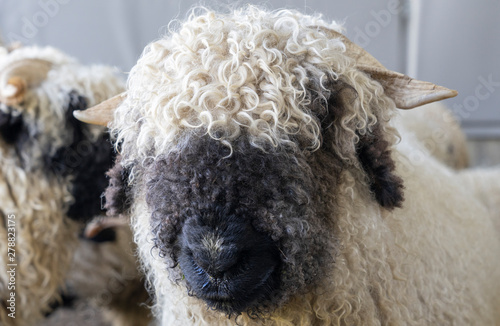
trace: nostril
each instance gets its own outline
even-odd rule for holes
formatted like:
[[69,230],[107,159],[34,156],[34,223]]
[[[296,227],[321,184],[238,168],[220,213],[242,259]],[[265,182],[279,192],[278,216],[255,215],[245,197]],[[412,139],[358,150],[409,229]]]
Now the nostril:
[[214,279],[223,279],[228,270],[225,266],[221,266],[220,262],[213,261],[199,260],[193,259],[194,267],[195,272],[199,275],[201,275],[205,274],[210,277]]
[[231,250],[223,250],[216,255],[211,255],[206,251],[200,250],[202,251],[190,251],[189,254],[194,272],[199,275],[206,275],[213,279],[223,279],[230,275],[236,274],[239,269],[240,263],[242,260],[240,255],[236,254]]
[[207,275],[212,278],[212,279],[216,281],[224,279],[224,277],[226,273],[223,271],[209,271],[211,272],[207,272]]

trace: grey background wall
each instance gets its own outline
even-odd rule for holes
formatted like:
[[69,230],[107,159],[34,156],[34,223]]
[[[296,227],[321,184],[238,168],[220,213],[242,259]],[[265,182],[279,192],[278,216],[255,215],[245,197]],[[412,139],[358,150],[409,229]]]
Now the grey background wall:
[[[500,0],[438,0],[360,0],[354,1],[326,0],[272,0],[267,2],[257,1],[240,2],[257,4],[271,9],[284,8],[297,9],[308,13],[321,12],[326,19],[344,21],[347,35],[354,41],[364,47],[389,68],[410,74],[414,77],[435,82],[459,90],[459,96],[446,102],[453,109],[472,139],[500,138]],[[145,45],[167,32],[169,22],[175,19],[184,19],[188,10],[200,1],[190,0],[40,0],[34,1],[0,0],[0,30],[5,41],[20,41],[26,44],[51,45],[59,48],[86,63],[103,63],[117,66],[125,73],[133,66]],[[234,6],[234,1],[222,0],[204,0],[208,7],[225,8],[229,2]]]
[[476,1],[458,0],[441,0],[437,1],[425,0],[422,4],[418,55],[419,59],[418,78],[430,80],[444,84],[459,90],[459,96],[447,102],[461,121],[470,138],[500,138],[500,0],[482,0]]

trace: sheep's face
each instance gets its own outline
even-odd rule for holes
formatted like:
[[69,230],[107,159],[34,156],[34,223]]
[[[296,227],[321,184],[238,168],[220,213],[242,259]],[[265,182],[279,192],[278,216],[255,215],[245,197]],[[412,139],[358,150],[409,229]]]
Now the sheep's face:
[[[107,185],[105,173],[111,166],[114,158],[108,135],[104,133],[102,129],[88,126],[75,119],[71,113],[75,110],[87,108],[87,100],[75,92],[60,95],[61,103],[51,103],[49,98],[44,98],[45,94],[41,92],[35,97],[30,97],[18,105],[10,106],[0,103],[0,140],[3,156],[28,172],[37,171],[43,171],[48,175],[58,178],[71,180],[71,190],[75,200],[69,209],[68,216],[77,219],[87,219],[101,213],[100,197],[95,193],[102,193]],[[62,116],[54,112],[54,108],[61,110]]]
[[61,150],[72,146],[72,143],[78,143],[85,139],[92,143],[103,133],[102,129],[94,127],[90,128],[77,120],[72,116],[72,111],[87,108],[87,99],[75,91],[63,92],[58,93],[56,97],[49,98],[45,92],[41,91],[36,94],[29,94],[20,104],[8,105],[0,102],[0,132],[3,148],[7,152],[11,149],[15,150],[19,156],[19,164],[29,171],[46,167],[55,171],[67,170],[71,168],[70,160],[75,158],[65,157],[66,160],[54,165],[47,166],[48,161],[53,161],[55,157],[61,155]]
[[[323,134],[320,150],[305,149],[299,135],[290,136],[289,141],[279,146],[256,147],[249,136],[243,133],[229,145],[202,132],[187,133],[178,144],[167,153],[148,159],[134,166],[134,182],[128,186],[139,188],[125,190],[123,185],[107,191],[108,208],[115,208],[117,202],[130,202],[130,194],[144,194],[150,216],[149,222],[156,247],[168,266],[173,267],[175,281],[184,282],[189,292],[202,300],[209,306],[230,315],[245,312],[250,314],[271,311],[293,296],[320,285],[334,269],[335,256],[338,249],[334,232],[336,216],[346,213],[346,194],[338,193],[346,173],[354,173],[361,178],[367,174],[369,180],[366,184],[374,193],[374,201],[389,209],[399,205],[402,201],[401,180],[393,174],[393,163],[390,157],[390,144],[379,126],[374,126],[371,132],[361,136],[339,133],[344,116],[350,114],[356,95],[353,88],[342,82],[330,82],[324,101],[316,101],[311,107],[316,113],[315,120]],[[115,186],[128,177],[126,171],[115,171],[110,174]],[[356,136],[359,140],[352,153],[349,146],[342,148],[337,142],[354,144]],[[123,207],[112,214],[123,211]]]
[[103,192],[107,184],[105,173],[111,166],[114,158],[113,151],[108,135],[102,127],[84,124],[73,117],[73,111],[85,109],[97,99],[118,93],[120,85],[112,70],[102,67],[83,67],[55,49],[34,47],[22,47],[5,54],[0,63],[0,155],[4,164],[4,174],[9,175],[8,169],[19,168],[30,174],[40,174],[45,177],[58,180],[61,186],[69,188],[74,198],[67,214],[71,218],[84,220],[103,213],[99,194]]
[[[312,284],[331,264],[335,250],[328,239],[332,237],[333,221],[321,217],[325,207],[318,202],[333,199],[324,186],[326,180],[334,187],[336,182],[335,172],[330,175],[313,175],[310,164],[314,157],[307,158],[284,149],[279,150],[270,148],[265,152],[250,145],[245,137],[234,143],[232,156],[228,147],[210,137],[193,135],[188,141],[189,145],[169,154],[158,158],[143,168],[146,199],[151,215],[150,223],[155,237],[155,245],[165,257],[168,265],[179,265],[179,278],[185,277],[186,285],[192,294],[203,300],[211,307],[229,314],[245,312],[256,312],[274,307],[305,287]],[[318,178],[326,178],[320,186]],[[330,164],[334,172],[336,167]]]
[[[20,140],[21,136],[26,135],[28,132],[25,126],[21,112],[18,111],[10,107],[0,103],[0,133],[2,141],[6,144],[14,144]],[[23,140],[20,141],[23,142]]]

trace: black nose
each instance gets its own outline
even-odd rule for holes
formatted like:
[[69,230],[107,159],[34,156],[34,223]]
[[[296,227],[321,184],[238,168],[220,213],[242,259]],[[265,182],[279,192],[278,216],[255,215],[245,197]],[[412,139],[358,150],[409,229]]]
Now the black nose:
[[229,314],[242,312],[247,308],[264,300],[278,287],[280,259],[279,250],[276,244],[266,235],[255,230],[248,221],[233,220],[229,219],[215,225],[207,225],[194,218],[185,223],[180,241],[179,263],[188,285],[193,294],[202,299],[211,307]]
[[[215,241],[209,240],[204,241],[201,246],[194,248],[190,248],[193,257],[193,261],[196,270],[199,274],[204,273],[216,280],[224,279],[233,270],[237,270],[238,264],[243,262],[239,262],[241,254],[234,244],[225,244],[223,239],[217,238]],[[213,234],[208,237],[216,237]]]
[[[252,243],[251,236],[255,235],[254,231],[245,226],[237,224],[231,226],[230,230],[226,229],[222,230],[218,227],[212,227],[199,224],[191,220],[187,222],[183,229],[183,251],[184,255],[189,257],[189,260],[198,275],[207,275],[211,281],[217,281],[230,278],[244,268],[248,262],[248,254],[256,249],[251,247]],[[234,234],[235,229],[239,229],[238,236]]]

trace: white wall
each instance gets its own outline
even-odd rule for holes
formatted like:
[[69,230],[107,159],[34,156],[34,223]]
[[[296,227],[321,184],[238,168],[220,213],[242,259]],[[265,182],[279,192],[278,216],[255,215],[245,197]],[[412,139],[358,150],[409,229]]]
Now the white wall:
[[500,0],[481,0],[477,1],[463,0],[422,0],[422,12],[418,59],[418,78],[429,80],[440,83],[458,90],[459,94],[456,98],[448,100],[447,104],[453,109],[471,138],[500,138]]
[[[168,23],[175,18],[183,19],[188,9],[200,2],[193,0],[38,0],[34,1],[0,0],[0,28],[6,41],[20,40],[27,44],[50,45],[57,47],[87,63],[103,63],[117,66],[126,73],[134,64],[146,44],[166,33]],[[419,78],[439,83],[459,91],[459,98],[446,101],[459,115],[472,136],[500,136],[500,91],[498,86],[490,86],[489,96],[480,92],[481,99],[476,109],[476,100],[471,98],[481,83],[482,78],[500,82],[500,0],[438,0],[418,0],[422,2],[418,43],[417,64],[417,73]],[[344,21],[348,37],[365,48],[390,69],[405,72],[407,65],[407,12],[404,8],[408,0],[361,0],[353,1],[311,0],[272,0],[267,2],[249,1],[271,9],[284,8],[298,9],[307,13],[320,12],[328,19]],[[223,0],[204,0],[206,6],[218,8],[235,1]],[[464,105],[463,114],[458,108]]]
[[[127,71],[135,63],[145,45],[165,33],[168,23],[175,18],[183,19],[189,9],[200,1],[188,0],[177,1],[167,0],[141,0],[133,1],[111,0],[40,0],[36,1],[0,0],[0,28],[6,41],[20,40],[28,44],[51,45],[60,48],[85,62],[99,62],[116,65]],[[383,11],[388,12],[386,0],[362,0],[355,3],[339,2],[335,5],[323,0],[287,0],[270,2],[250,1],[272,9],[283,8],[293,8],[310,13],[321,12],[327,19],[344,20],[349,35],[362,42],[370,51],[391,68],[401,68],[402,64],[398,58],[398,16],[393,14],[378,16],[377,12]],[[222,7],[228,2],[208,0],[205,4],[210,7]],[[398,5],[399,0],[390,0]]]

